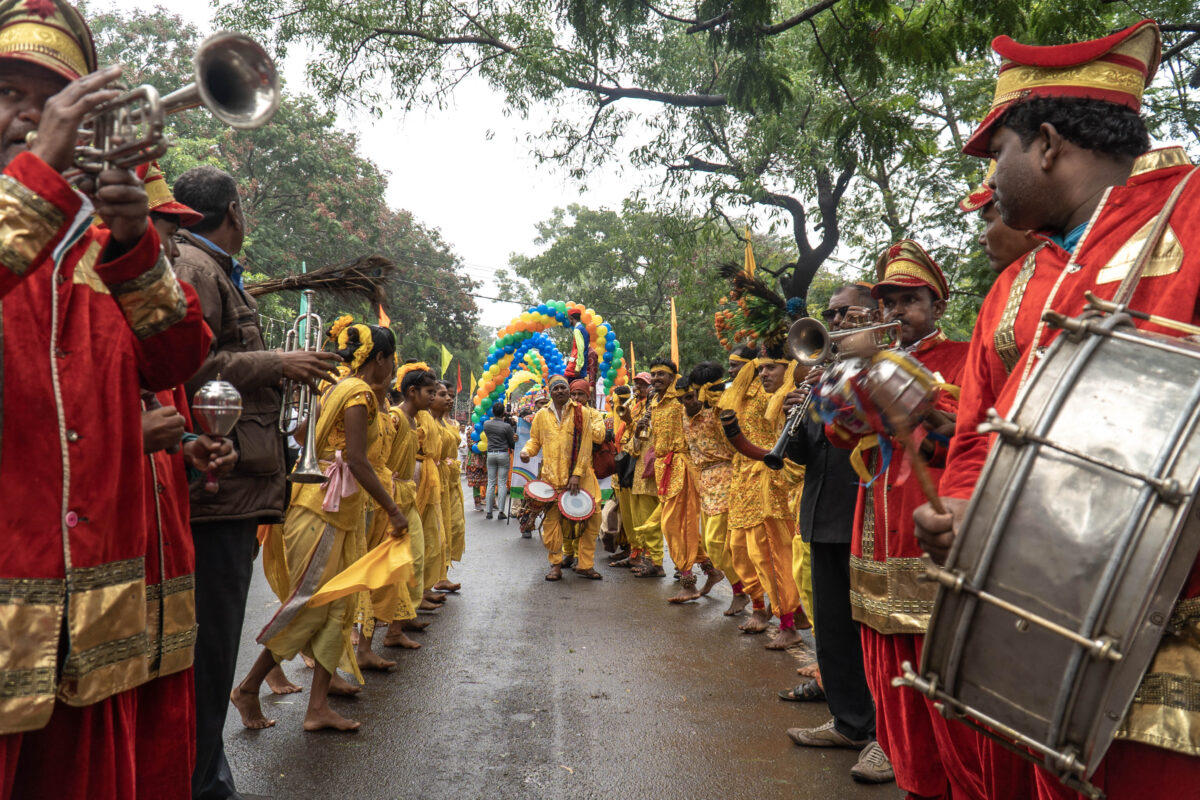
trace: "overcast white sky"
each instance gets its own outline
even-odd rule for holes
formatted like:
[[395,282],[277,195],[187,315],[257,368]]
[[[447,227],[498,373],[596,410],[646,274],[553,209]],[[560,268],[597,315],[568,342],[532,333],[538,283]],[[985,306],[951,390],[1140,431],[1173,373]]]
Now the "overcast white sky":
[[[495,295],[492,272],[507,266],[510,253],[534,253],[535,223],[548,217],[553,208],[578,201],[593,206],[615,206],[646,179],[627,168],[622,175],[615,170],[591,176],[586,194],[564,175],[535,163],[524,140],[537,127],[504,114],[503,101],[479,81],[462,85],[450,109],[385,114],[379,119],[340,114],[341,127],[359,133],[362,153],[390,174],[388,201],[393,207],[407,209],[426,225],[437,228],[465,262],[469,275],[485,284],[480,294]],[[193,22],[204,31],[212,31],[212,8],[195,0],[159,0],[154,4]],[[517,305],[477,299],[484,325],[503,326],[521,310]],[[282,69],[291,92],[307,91],[303,73],[305,54],[293,46]],[[93,9],[136,10],[150,4],[136,0],[94,0]]]

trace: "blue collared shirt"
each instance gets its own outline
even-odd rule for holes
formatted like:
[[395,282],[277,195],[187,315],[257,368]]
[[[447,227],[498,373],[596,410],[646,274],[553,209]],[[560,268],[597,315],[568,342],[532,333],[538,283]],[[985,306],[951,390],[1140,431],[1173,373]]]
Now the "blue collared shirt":
[[232,263],[231,278],[239,290],[245,291],[243,277],[244,269],[238,260],[233,256],[227,253],[220,247],[210,240],[192,231],[191,235],[198,240],[206,244],[215,250],[231,258]]
[[1089,223],[1085,222],[1065,234],[1055,234],[1049,239],[1069,253],[1073,255],[1076,248],[1087,229]]

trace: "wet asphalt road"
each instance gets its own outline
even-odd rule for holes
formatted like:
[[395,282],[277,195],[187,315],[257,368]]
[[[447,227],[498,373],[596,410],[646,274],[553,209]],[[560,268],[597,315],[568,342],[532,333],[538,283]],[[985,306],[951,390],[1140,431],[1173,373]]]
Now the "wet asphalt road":
[[[424,645],[419,651],[385,650],[400,665],[389,673],[366,673],[367,687],[357,699],[332,699],[337,711],[364,723],[356,734],[304,733],[301,726],[311,673],[298,660],[284,665],[287,673],[305,692],[276,698],[263,689],[264,712],[279,724],[264,731],[245,731],[231,707],[225,746],[241,793],[290,800],[378,800],[573,799],[656,800],[865,798],[893,800],[901,794],[894,785],[864,787],[847,776],[858,755],[850,750],[798,748],[784,735],[788,727],[816,726],[829,718],[825,704],[784,703],[775,692],[797,681],[795,655],[765,651],[765,637],[740,634],[737,620],[721,616],[730,598],[728,582],[703,601],[676,608],[664,602],[676,585],[670,580],[640,580],[598,562],[604,581],[588,581],[568,572],[559,584],[545,582],[546,554],[538,539],[521,539],[514,524],[506,526],[469,509],[466,559],[450,573],[464,588],[432,616],[437,622],[417,637]],[[239,678],[259,651],[253,639],[278,605],[258,570],[251,589],[240,657]]]

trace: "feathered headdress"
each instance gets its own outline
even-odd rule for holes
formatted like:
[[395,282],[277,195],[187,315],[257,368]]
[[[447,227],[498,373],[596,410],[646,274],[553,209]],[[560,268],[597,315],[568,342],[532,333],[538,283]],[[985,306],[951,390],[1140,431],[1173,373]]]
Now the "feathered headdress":
[[719,340],[728,350],[737,343],[769,348],[783,346],[792,318],[803,315],[802,304],[791,304],[759,279],[746,274],[742,266],[734,263],[723,263],[717,269],[719,276],[732,284],[730,294],[721,300],[722,308],[716,312],[714,324]]

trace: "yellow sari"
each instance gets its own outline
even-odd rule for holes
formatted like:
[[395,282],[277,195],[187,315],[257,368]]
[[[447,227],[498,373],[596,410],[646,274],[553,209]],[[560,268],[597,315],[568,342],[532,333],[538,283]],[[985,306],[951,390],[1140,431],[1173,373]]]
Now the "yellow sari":
[[424,566],[421,586],[422,592],[431,588],[442,577],[444,550],[443,544],[445,524],[443,518],[442,483],[440,465],[443,441],[440,431],[441,425],[426,411],[419,411],[416,420],[419,430],[419,445],[417,461],[421,463],[421,474],[417,489],[416,507],[420,517],[424,536]]

